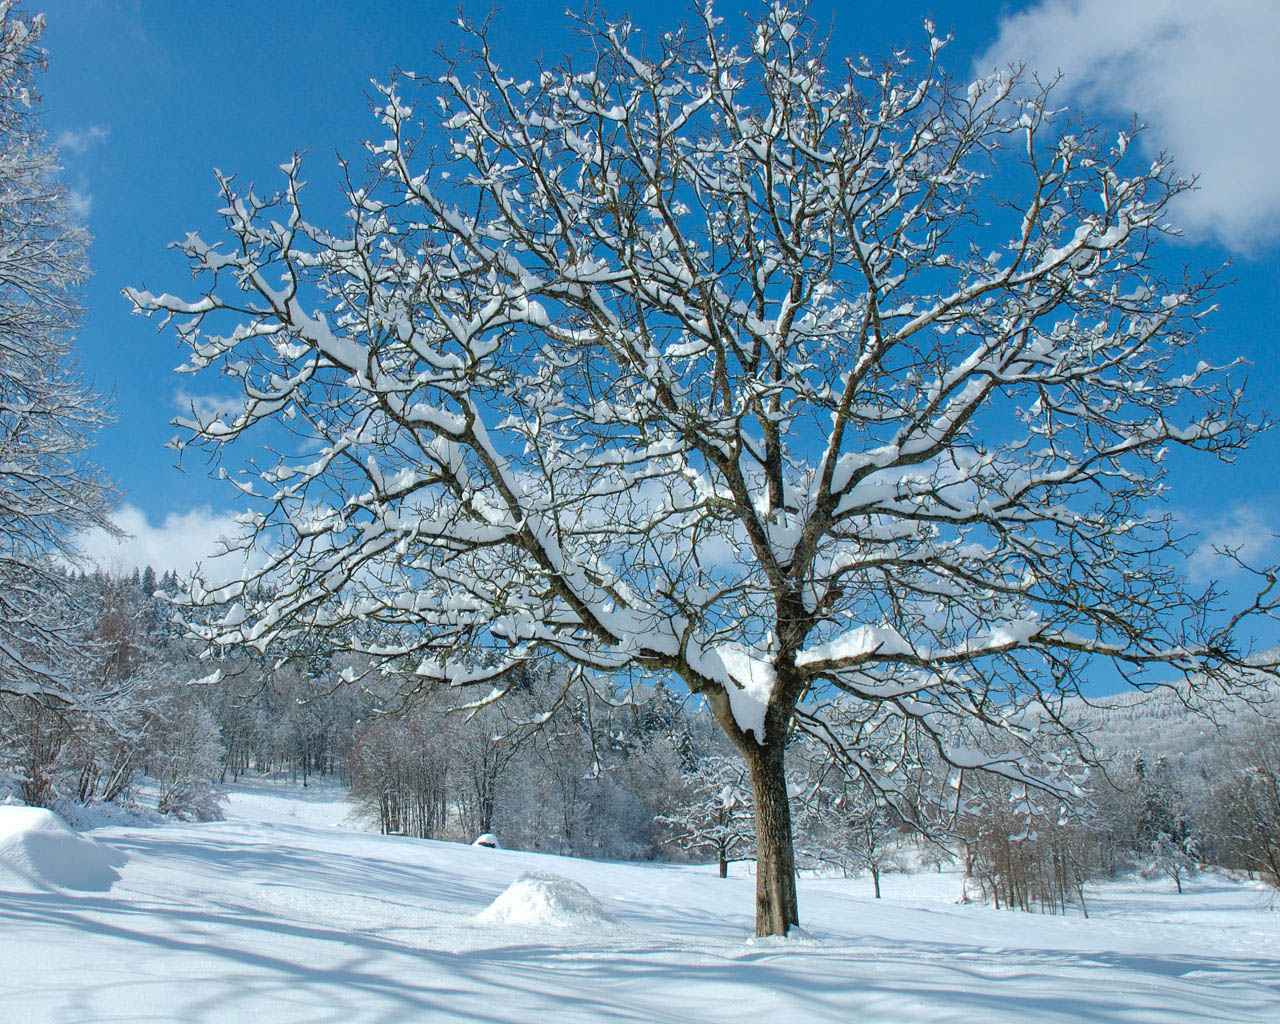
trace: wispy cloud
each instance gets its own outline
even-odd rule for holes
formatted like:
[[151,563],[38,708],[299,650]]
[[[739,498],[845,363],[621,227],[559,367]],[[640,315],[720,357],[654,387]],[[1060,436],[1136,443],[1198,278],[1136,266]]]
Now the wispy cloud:
[[54,144],[59,153],[76,157],[82,156],[96,146],[104,142],[110,135],[110,127],[105,125],[94,125],[81,129],[71,129],[63,131],[56,136]]
[[1278,546],[1277,523],[1261,508],[1251,503],[1242,503],[1218,517],[1210,520],[1193,520],[1188,523],[1199,535],[1188,560],[1188,572],[1192,581],[1202,585],[1214,580],[1222,580],[1240,573],[1240,568],[1226,552],[1233,554],[1249,566],[1258,567],[1275,560]]
[[174,407],[182,416],[189,417],[193,413],[201,420],[221,417],[231,420],[243,410],[243,399],[211,394],[198,394],[179,387],[174,395]]
[[67,193],[71,209],[77,218],[82,221],[87,220],[92,208],[93,197],[91,193],[75,188],[70,188]]
[[1151,153],[1168,150],[1183,174],[1199,174],[1198,190],[1182,198],[1176,212],[1180,225],[1196,235],[1214,237],[1233,249],[1247,251],[1280,240],[1280,192],[1274,171],[1280,160],[1280,21],[1275,0],[1123,0],[1043,0],[1001,21],[997,43],[975,63],[980,73],[1009,62],[1023,62],[1044,76],[1062,72],[1064,92],[1097,112],[1127,117],[1135,113],[1150,126],[1143,142]]
[[[109,138],[111,129],[105,125],[94,125],[81,129],[70,129],[59,132],[53,144],[61,156],[79,159]],[[93,197],[84,169],[77,169],[73,176],[75,184],[68,187],[68,198],[72,212],[79,221],[87,221],[93,206]]]

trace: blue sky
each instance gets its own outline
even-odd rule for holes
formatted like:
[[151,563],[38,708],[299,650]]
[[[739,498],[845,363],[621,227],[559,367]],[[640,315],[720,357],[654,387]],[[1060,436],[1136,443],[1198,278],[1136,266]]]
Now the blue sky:
[[[457,41],[454,3],[223,0],[215,4],[138,0],[45,0],[50,69],[41,81],[45,125],[61,151],[66,177],[95,239],[87,321],[78,342],[82,367],[100,388],[114,393],[119,422],[103,435],[98,457],[125,493],[121,522],[137,539],[122,547],[89,537],[89,552],[118,567],[146,561],[186,568],[228,524],[229,494],[194,460],[180,473],[165,443],[190,380],[172,372],[182,358],[172,337],[131,316],[119,290],[127,284],[182,292],[186,267],[165,245],[191,230],[216,228],[214,167],[266,184],[292,152],[305,150],[312,200],[336,193],[335,150],[358,159],[360,140],[374,131],[366,96],[371,79],[383,79],[394,66],[428,71],[439,66],[434,50]],[[1280,30],[1271,0],[1223,0],[1222,4],[1191,5],[1172,0],[1040,0],[1036,2],[818,2],[812,10],[834,29],[833,52],[877,54],[896,44],[922,42],[925,15],[956,35],[945,64],[959,76],[1013,57],[1067,73],[1065,97],[1099,120],[1121,122],[1133,110],[1152,124],[1151,145],[1172,150],[1185,170],[1203,172],[1201,192],[1180,211],[1190,235],[1168,258],[1213,267],[1234,260],[1208,351],[1219,359],[1234,353],[1249,359],[1253,410],[1280,414],[1274,312],[1280,305],[1280,74],[1273,66]],[[1275,526],[1280,433],[1271,432],[1232,467],[1201,458],[1175,467],[1171,506],[1210,540],[1230,540],[1265,555]],[[498,13],[495,47],[513,66],[573,48],[561,2],[526,1]],[[647,26],[669,26],[684,16],[687,5],[650,2],[635,10],[617,1],[604,4],[611,13],[633,13]],[[751,3],[721,4],[729,17]]]

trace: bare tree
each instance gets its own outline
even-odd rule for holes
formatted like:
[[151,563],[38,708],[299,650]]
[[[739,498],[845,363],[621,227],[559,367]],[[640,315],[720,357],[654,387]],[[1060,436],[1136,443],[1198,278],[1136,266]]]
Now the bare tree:
[[79,379],[70,356],[70,337],[80,321],[78,289],[87,274],[87,233],[76,223],[69,195],[57,179],[56,155],[45,140],[38,117],[33,79],[45,62],[39,43],[44,17],[19,13],[13,0],[0,0],[0,693],[64,705],[75,702],[75,675],[85,667],[86,625],[67,599],[65,562],[73,558],[75,533],[95,526],[113,530],[108,518],[114,496],[111,486],[84,458],[107,415],[104,401]]
[[[367,177],[346,172],[347,224],[336,232],[306,219],[299,160],[285,164],[282,192],[265,198],[223,176],[225,244],[190,235],[178,246],[203,284],[193,299],[128,290],[139,312],[161,314],[191,349],[186,371],[220,375],[243,401],[234,415],[193,410],[179,447],[205,446],[248,505],[243,545],[259,544],[267,559],[248,579],[225,586],[196,581],[195,600],[231,606],[203,635],[216,643],[266,646],[327,632],[335,645],[416,665],[415,687],[479,687],[481,701],[501,699],[501,677],[541,648],[574,664],[581,674],[670,674],[704,697],[751,772],[757,836],[757,931],[784,934],[798,919],[784,752],[795,728],[814,733],[858,765],[858,750],[827,712],[837,702],[923,730],[949,765],[1023,778],[1022,757],[1058,720],[1059,704],[1093,661],[1108,660],[1139,685],[1183,672],[1230,681],[1241,617],[1216,619],[1213,599],[1183,585],[1172,524],[1157,504],[1171,450],[1232,454],[1253,433],[1228,373],[1196,352],[1213,282],[1162,278],[1156,264],[1169,201],[1186,187],[1169,168],[1054,109],[1047,89],[1011,70],[956,88],[936,65],[945,41],[933,39],[919,62],[900,52],[881,63],[836,60],[804,12],[769,6],[735,46],[710,7],[691,26],[643,43],[629,23],[583,23],[584,57],[524,78],[502,71],[479,24],[433,80],[405,75],[385,88]],[[1252,611],[1268,611],[1270,576]],[[891,762],[867,775],[892,782]]]
[[852,871],[865,870],[872,876],[875,898],[881,898],[881,878],[884,873],[904,869],[901,844],[907,830],[906,823],[892,804],[863,779],[850,777],[839,771],[827,771],[812,792],[801,813],[799,826],[803,852],[818,862],[837,865],[847,877]]

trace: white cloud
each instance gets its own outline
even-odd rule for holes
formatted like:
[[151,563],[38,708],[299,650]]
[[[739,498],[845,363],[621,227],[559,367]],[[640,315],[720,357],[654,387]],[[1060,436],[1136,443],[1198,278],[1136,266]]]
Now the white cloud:
[[1199,190],[1182,199],[1175,213],[1181,226],[1197,236],[1213,236],[1232,248],[1245,251],[1280,237],[1280,106],[1280,13],[1275,0],[1045,0],[1001,21],[998,41],[975,64],[982,74],[1001,64],[1025,61],[1029,67],[1049,76],[1061,69],[1066,93],[1088,110],[1126,117],[1134,113],[1151,127],[1144,142],[1151,152],[1168,149],[1182,173],[1199,173]]
[[[110,128],[105,125],[94,125],[81,129],[71,129],[60,132],[54,140],[54,146],[61,155],[76,158],[80,158],[110,137]],[[94,201],[85,174],[81,171],[76,177],[76,186],[68,188],[68,198],[71,209],[76,218],[82,222],[87,221]]]
[[68,197],[71,209],[79,221],[87,220],[92,207],[92,193],[72,188],[68,190]]
[[1277,545],[1276,526],[1263,510],[1245,502],[1215,519],[1190,523],[1198,532],[1197,543],[1188,560],[1188,572],[1192,581],[1201,584],[1238,575],[1241,571],[1231,559],[1219,553],[1224,550],[1233,552],[1249,566],[1260,567],[1275,559]]
[[107,139],[110,135],[110,127],[103,125],[94,125],[83,129],[62,131],[55,139],[55,147],[61,154],[79,157]]
[[117,540],[98,528],[78,537],[80,550],[91,563],[106,571],[129,571],[150,565],[159,572],[172,569],[185,576],[199,563],[221,576],[228,576],[243,563],[238,553],[219,560],[214,560],[221,538],[237,536],[239,528],[231,514],[214,511],[208,507],[199,507],[183,513],[170,513],[159,524],[152,524],[145,511],[125,503],[111,518],[127,536]]
[[194,413],[199,418],[221,417],[233,420],[244,408],[244,399],[210,394],[197,394],[180,387],[174,394],[174,406],[183,416],[190,416]]

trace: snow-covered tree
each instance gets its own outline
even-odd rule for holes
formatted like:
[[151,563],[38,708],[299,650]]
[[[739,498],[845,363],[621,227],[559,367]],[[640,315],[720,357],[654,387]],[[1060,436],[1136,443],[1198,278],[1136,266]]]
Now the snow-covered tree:
[[700,759],[687,780],[687,790],[678,808],[658,819],[670,832],[675,842],[685,849],[710,854],[716,857],[720,877],[727,877],[728,863],[750,858],[755,845],[750,780],[741,761],[721,755],[709,755]]
[[353,795],[376,817],[384,833],[410,835],[423,838],[440,838],[447,821],[447,780],[449,764],[448,739],[432,728],[435,723],[434,716],[416,713],[375,719],[359,730],[352,747],[350,762]]
[[453,776],[461,791],[457,800],[462,831],[472,836],[503,830],[495,822],[501,792],[509,782],[515,760],[521,753],[528,739],[529,722],[536,718],[530,696],[535,683],[532,667],[527,667],[528,681],[516,685],[526,691],[522,696],[468,711],[454,712],[440,727],[450,735]]
[[1178,893],[1183,894],[1183,878],[1196,872],[1199,861],[1199,839],[1189,832],[1179,835],[1161,831],[1150,841],[1147,862],[1143,872],[1148,876],[1164,875],[1174,882]]
[[1024,754],[1059,724],[1058,703],[1100,659],[1142,684],[1183,674],[1226,681],[1241,658],[1234,632],[1180,576],[1176,531],[1157,500],[1177,450],[1231,455],[1253,433],[1224,360],[1198,352],[1213,283],[1195,276],[1164,278],[1158,259],[1171,200],[1186,188],[1166,159],[1139,158],[1130,132],[1102,133],[1063,113],[1045,88],[1010,69],[958,88],[938,68],[944,40],[879,61],[839,59],[803,10],[769,6],[736,44],[709,5],[691,26],[644,41],[629,23],[583,23],[585,57],[525,76],[502,69],[479,25],[439,76],[403,76],[384,88],[367,180],[345,165],[347,212],[341,228],[308,219],[299,159],[284,164],[282,191],[265,197],[222,177],[225,240],[190,234],[179,245],[202,284],[192,298],[129,290],[137,309],[171,323],[190,350],[185,371],[221,378],[241,399],[237,412],[192,410],[179,448],[205,447],[247,504],[243,543],[265,556],[240,583],[196,582],[197,602],[230,605],[219,621],[195,625],[210,642],[271,647],[326,633],[335,646],[412,665],[414,689],[449,688],[498,701],[511,667],[547,651],[571,663],[587,682],[613,674],[670,675],[704,698],[751,773],[757,842],[757,930],[784,934],[798,919],[785,748],[797,728],[823,738],[876,780],[892,784],[893,764],[865,765],[827,711],[837,702],[923,730],[951,766],[1025,776]]
[[70,336],[80,322],[78,289],[87,274],[87,234],[77,223],[67,191],[58,181],[56,155],[46,141],[38,117],[34,78],[45,62],[39,43],[44,17],[20,13],[14,0],[0,0],[0,693],[65,705],[78,701],[73,680],[84,667],[85,622],[68,600],[63,563],[74,557],[74,534],[94,526],[113,530],[108,518],[113,502],[112,488],[85,457],[107,415],[104,401],[78,377],[70,353]]
[[73,812],[73,805],[95,802],[127,802],[136,797],[139,780],[148,775],[157,785],[160,812],[204,819],[217,815],[220,796],[215,783],[222,771],[218,724],[204,702],[209,690],[189,682],[202,671],[194,645],[174,640],[157,607],[158,602],[144,590],[140,579],[94,574],[90,576],[66,576],[60,586],[86,623],[83,658],[66,677],[75,700],[51,703],[19,698],[0,699],[0,773],[13,777],[25,802]]
[[1169,761],[1162,755],[1150,763],[1142,751],[1132,754],[1130,763],[1112,772],[1113,782],[1118,789],[1118,798],[1112,801],[1111,823],[1114,840],[1125,845],[1141,859],[1145,875],[1167,875],[1182,893],[1182,878],[1194,871],[1199,857],[1200,841],[1193,824],[1192,803]]
[[866,871],[872,876],[875,898],[881,898],[881,878],[884,873],[902,869],[904,865],[901,848],[905,823],[895,807],[877,790],[863,779],[837,772],[834,779],[825,779],[814,791],[802,810],[799,823],[802,850],[811,858],[821,863],[837,865],[847,875],[854,871]]
[[219,740],[216,718],[205,706],[189,701],[171,701],[166,714],[159,718],[154,752],[150,755],[148,767],[158,786],[157,811],[200,822],[222,818],[222,793],[217,783],[225,750]]

